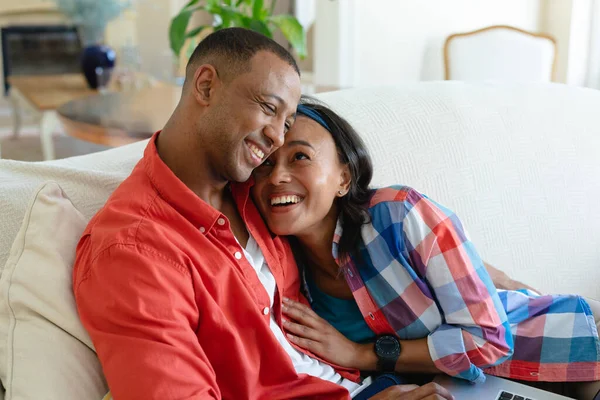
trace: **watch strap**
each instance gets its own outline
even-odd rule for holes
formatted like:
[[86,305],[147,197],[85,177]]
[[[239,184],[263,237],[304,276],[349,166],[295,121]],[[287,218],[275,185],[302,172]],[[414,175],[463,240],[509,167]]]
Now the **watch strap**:
[[389,358],[379,357],[377,365],[378,366],[378,370],[384,372],[395,372],[396,365],[398,357],[393,358],[391,357]]

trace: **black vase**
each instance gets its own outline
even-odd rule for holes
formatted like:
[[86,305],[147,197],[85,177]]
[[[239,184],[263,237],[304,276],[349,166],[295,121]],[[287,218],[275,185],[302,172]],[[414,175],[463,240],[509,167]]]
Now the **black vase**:
[[[103,45],[89,45],[83,51],[81,61],[83,73],[90,88],[97,89],[99,85],[101,86],[107,84],[110,78],[111,73],[115,65],[116,57],[114,50],[107,46]],[[99,77],[101,78],[102,82],[99,82]]]

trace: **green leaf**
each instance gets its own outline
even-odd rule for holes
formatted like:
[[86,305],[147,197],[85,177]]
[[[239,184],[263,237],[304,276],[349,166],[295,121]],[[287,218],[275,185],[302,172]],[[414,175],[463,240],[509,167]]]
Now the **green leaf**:
[[296,18],[290,15],[277,15],[269,18],[269,21],[275,25],[283,34],[288,41],[292,46],[300,58],[303,59],[306,57],[306,36],[303,28]]
[[185,10],[190,7],[198,3],[200,1],[198,0],[190,0],[182,9],[182,11]]
[[172,19],[169,29],[169,34],[170,46],[175,55],[179,56],[181,50],[185,42],[186,38],[186,33],[187,29],[192,13],[191,11],[185,9]]
[[252,18],[232,7],[223,6],[219,6],[217,11],[215,7],[215,13],[222,19],[222,23],[223,27],[242,27],[246,28],[251,29],[250,26],[252,22]]
[[252,18],[256,20],[258,20],[262,19],[263,13],[263,9],[264,1],[262,0],[255,0],[253,1],[252,12]]
[[181,12],[172,19],[169,29],[169,36],[170,46],[175,55],[178,57],[185,42],[188,37],[186,33],[192,13],[205,8],[205,6],[199,6],[188,8],[198,2],[198,0],[191,0],[184,8]]
[[254,19],[250,19],[248,28],[252,30],[262,34],[270,38],[272,38],[273,37],[272,32],[268,25],[264,22],[259,20]]
[[194,5],[198,4],[198,1],[200,0],[189,0],[186,5],[182,7],[180,13],[188,8],[189,8]]
[[192,38],[198,35],[206,28],[208,28],[208,26],[204,25],[202,25],[186,33],[185,37],[188,38]]

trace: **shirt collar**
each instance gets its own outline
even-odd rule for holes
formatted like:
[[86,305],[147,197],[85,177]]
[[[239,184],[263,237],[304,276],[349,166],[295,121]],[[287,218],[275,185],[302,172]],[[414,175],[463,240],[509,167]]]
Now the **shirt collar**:
[[334,233],[332,247],[332,254],[335,260],[338,261],[339,247],[339,243],[343,232],[342,223],[342,217],[340,213],[340,218],[339,216],[336,223],[336,227]]

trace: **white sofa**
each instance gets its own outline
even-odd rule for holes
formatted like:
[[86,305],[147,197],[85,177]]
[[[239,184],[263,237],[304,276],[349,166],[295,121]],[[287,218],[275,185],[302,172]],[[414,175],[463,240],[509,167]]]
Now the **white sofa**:
[[[600,92],[558,85],[515,86],[450,82],[434,82],[333,92],[318,96],[350,120],[366,140],[375,164],[375,185],[407,183],[457,212],[467,227],[471,237],[483,258],[515,278],[528,283],[544,292],[575,293],[600,298],[600,178]],[[57,182],[87,220],[99,209],[113,190],[129,173],[142,154],[145,142],[81,157],[40,163],[28,163],[0,160],[0,273],[25,214],[28,203],[41,183],[50,180]],[[5,295],[0,292],[0,301],[5,301]],[[0,329],[0,344],[5,340]]]

